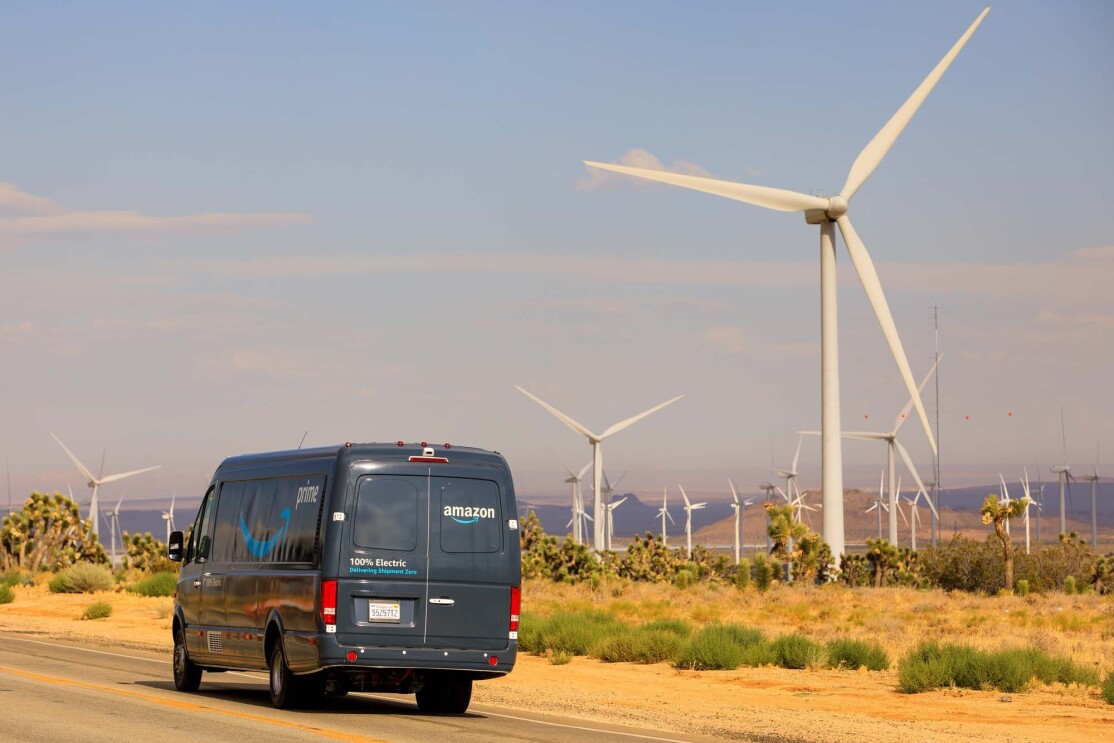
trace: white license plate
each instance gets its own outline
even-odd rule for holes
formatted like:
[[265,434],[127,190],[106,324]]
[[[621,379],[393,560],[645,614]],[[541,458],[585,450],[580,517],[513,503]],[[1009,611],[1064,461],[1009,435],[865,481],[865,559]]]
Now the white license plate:
[[399,623],[401,618],[401,613],[400,604],[396,602],[369,602],[369,622]]

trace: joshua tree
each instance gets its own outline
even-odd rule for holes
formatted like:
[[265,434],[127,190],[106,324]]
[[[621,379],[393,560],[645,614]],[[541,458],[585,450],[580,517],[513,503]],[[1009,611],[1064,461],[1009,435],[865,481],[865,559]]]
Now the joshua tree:
[[81,518],[76,503],[57,492],[49,495],[34,491],[20,510],[5,517],[0,528],[0,569],[7,571],[14,569],[33,573],[40,570],[58,570],[80,562],[108,563],[107,557],[95,534],[91,530],[90,522]]
[[800,541],[809,532],[809,528],[804,524],[795,520],[793,506],[789,504],[778,506],[768,502],[765,506],[768,513],[768,532],[772,544],[770,555],[786,560],[790,565],[801,557]]
[[1007,519],[1020,517],[1024,513],[1028,503],[1028,498],[1004,502],[1000,502],[996,494],[988,494],[980,510],[982,522],[987,525],[993,524],[997,536],[1002,544],[1004,561],[1005,583],[1005,590],[1012,592],[1014,587],[1013,568],[1013,554],[1010,536],[1004,527]]

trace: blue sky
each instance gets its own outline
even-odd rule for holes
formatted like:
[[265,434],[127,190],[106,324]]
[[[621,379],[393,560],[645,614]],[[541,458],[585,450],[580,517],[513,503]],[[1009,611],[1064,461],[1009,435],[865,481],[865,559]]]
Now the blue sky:
[[[128,482],[134,499],[198,492],[226,454],[291,446],[357,440],[444,440],[501,450],[527,495],[563,494],[561,467],[587,462],[588,446],[512,388],[517,382],[596,430],[682,392],[685,399],[605,443],[605,462],[634,492],[654,493],[681,480],[688,491],[725,498],[727,475],[753,487],[792,454],[798,428],[819,425],[819,311],[816,231],[799,218],[699,194],[591,175],[579,161],[650,158],[668,168],[698,168],[717,177],[817,193],[836,192],[854,158],[983,8],[978,2],[842,3],[745,3],[350,3],[318,8],[299,3],[89,4],[17,3],[0,6],[0,61],[12,81],[0,91],[4,136],[0,138],[0,357],[4,365],[2,447],[16,493],[81,483],[47,433],[53,430],[91,467],[107,447],[109,472],[161,463],[164,469]],[[932,363],[934,305],[940,306],[940,442],[945,483],[986,482],[1061,458],[1060,405],[1065,413],[1069,461],[1087,467],[1111,443],[1114,249],[1105,194],[1114,164],[1112,6],[1098,1],[998,3],[856,200],[855,225],[874,258],[916,377]],[[840,247],[840,345],[844,428],[886,428],[905,401],[902,385],[859,284]],[[846,443],[846,485],[869,485],[882,462],[881,446]],[[932,469],[923,433],[909,425],[902,436],[923,471]],[[819,445],[805,442],[802,486],[818,487]]]

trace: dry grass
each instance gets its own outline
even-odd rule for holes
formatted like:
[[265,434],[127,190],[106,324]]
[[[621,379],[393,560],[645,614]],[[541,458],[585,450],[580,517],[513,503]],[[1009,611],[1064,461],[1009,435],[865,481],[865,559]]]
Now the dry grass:
[[682,590],[673,586],[638,583],[602,584],[596,591],[586,585],[573,586],[537,580],[524,582],[523,611],[543,618],[561,610],[600,609],[631,625],[662,619],[681,619],[696,625],[737,623],[758,628],[772,638],[797,631],[820,643],[841,637],[880,643],[892,659],[900,657],[923,640],[944,638],[990,651],[1028,645],[1065,656],[1078,663],[1094,667],[1103,675],[1114,671],[1114,599],[1095,595],[1033,594],[1026,596],[984,596],[903,588],[853,589],[841,586],[803,587],[775,586],[766,593],[701,583]]

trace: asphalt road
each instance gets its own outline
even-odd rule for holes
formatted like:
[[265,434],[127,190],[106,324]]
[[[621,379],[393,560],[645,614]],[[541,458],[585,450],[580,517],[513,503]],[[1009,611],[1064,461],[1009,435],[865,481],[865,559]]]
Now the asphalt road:
[[464,716],[428,716],[419,714],[411,695],[348,694],[314,710],[286,711],[270,707],[265,676],[259,673],[204,674],[200,691],[189,694],[174,690],[168,656],[140,650],[89,647],[0,633],[0,740],[24,743],[101,743],[105,741],[198,740],[251,742],[389,741],[395,743],[522,741],[554,742],[591,741],[626,743],[682,740],[667,733],[606,726],[569,719],[473,705]]

